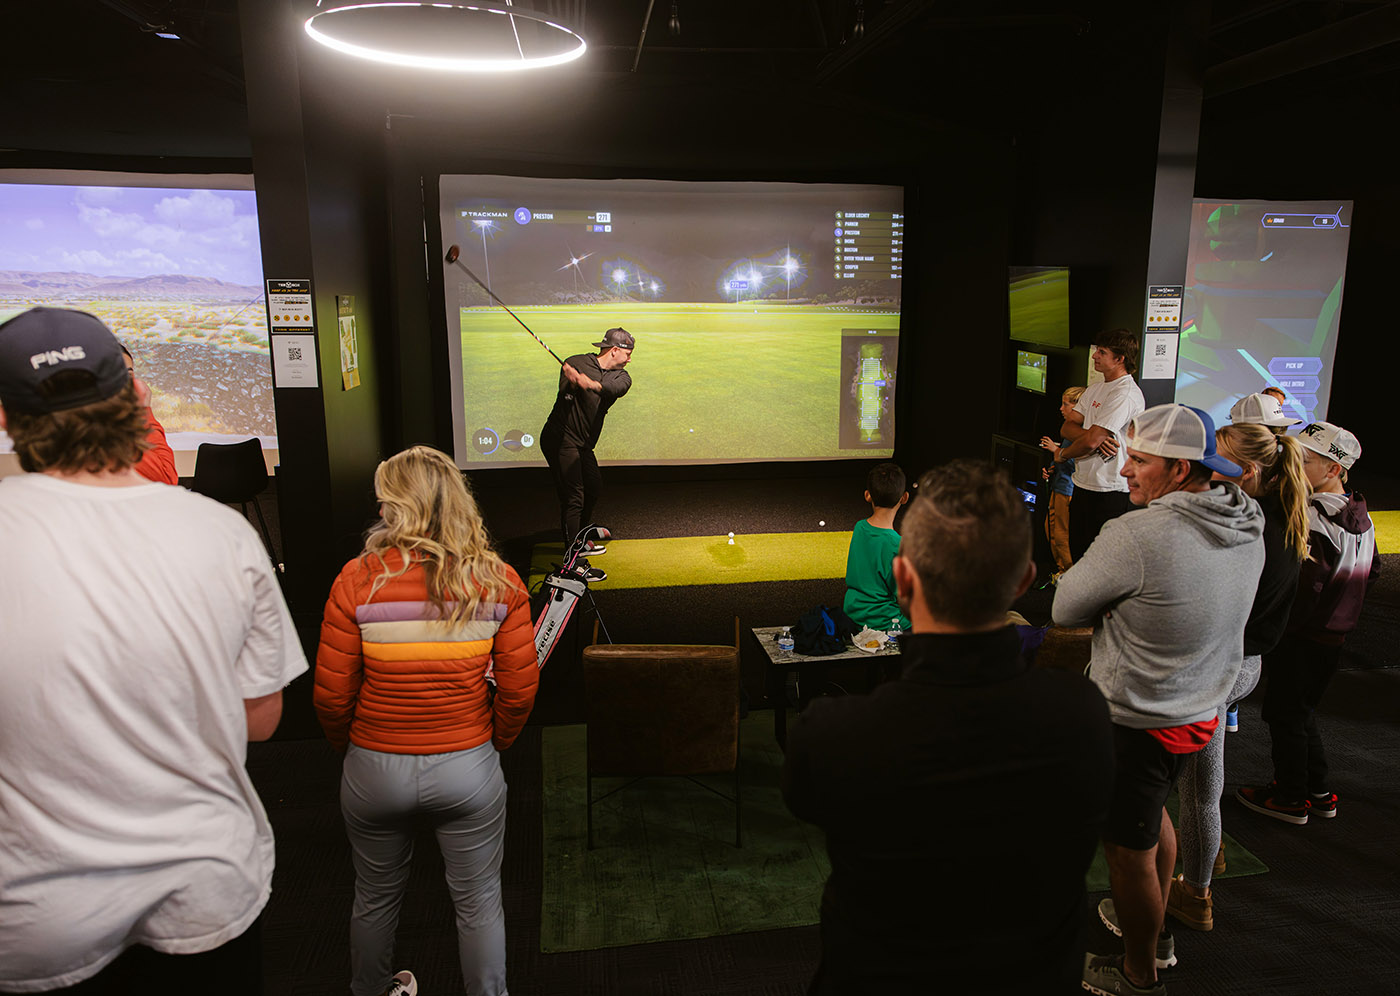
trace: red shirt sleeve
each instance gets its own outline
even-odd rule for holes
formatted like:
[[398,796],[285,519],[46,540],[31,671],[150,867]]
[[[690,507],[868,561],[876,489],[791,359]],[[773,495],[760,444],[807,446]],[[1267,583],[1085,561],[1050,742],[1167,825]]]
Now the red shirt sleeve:
[[147,407],[148,428],[147,443],[151,446],[144,453],[135,468],[140,475],[154,482],[174,485],[178,484],[178,479],[173,452],[167,441],[164,429],[155,417],[151,409]]

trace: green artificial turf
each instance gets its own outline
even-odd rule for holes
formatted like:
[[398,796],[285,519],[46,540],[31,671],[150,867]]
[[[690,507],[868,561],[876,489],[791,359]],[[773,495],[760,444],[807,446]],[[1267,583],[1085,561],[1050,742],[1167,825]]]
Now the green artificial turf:
[[[595,589],[615,589],[741,583],[767,581],[844,578],[851,531],[739,534],[730,546],[727,535],[608,541],[606,555],[596,558],[593,565],[607,570],[608,580],[592,584]],[[532,588],[562,559],[562,543],[538,544],[532,552],[528,584]]]
[[[783,804],[779,783],[782,755],[773,738],[770,712],[755,712],[742,722],[741,753],[743,847],[733,846],[734,810],[728,800],[680,778],[646,778],[594,804],[595,850],[586,848],[586,728],[581,725],[547,727],[542,731],[543,877],[541,908],[541,952],[558,953],[816,924],[829,863],[822,831],[793,817]],[[1227,835],[1225,879],[1266,872],[1264,864]],[[1108,890],[1107,866],[1100,848],[1085,878],[1089,892]],[[628,782],[624,778],[597,778],[594,785],[595,799]],[[727,794],[732,790],[732,777],[712,775],[704,781]],[[1175,815],[1177,802],[1173,795],[1168,808]]]
[[[516,313],[559,357],[588,352],[609,326],[622,325],[638,340],[628,371],[633,377],[633,389],[610,410],[596,453],[600,460],[722,462],[772,458],[821,459],[853,455],[839,448],[841,398],[851,390],[840,375],[843,328],[898,329],[898,314],[889,310],[769,305],[620,304],[613,305],[517,308]],[[483,413],[465,431],[488,428],[503,437],[515,430],[537,436],[553,404],[558,385],[558,365],[501,308],[461,310],[463,380],[469,410]],[[541,458],[537,446],[511,453],[500,449],[488,456],[491,461],[535,462]],[[861,449],[860,457],[889,457],[891,449]],[[472,401],[471,391],[480,390],[486,397]]]

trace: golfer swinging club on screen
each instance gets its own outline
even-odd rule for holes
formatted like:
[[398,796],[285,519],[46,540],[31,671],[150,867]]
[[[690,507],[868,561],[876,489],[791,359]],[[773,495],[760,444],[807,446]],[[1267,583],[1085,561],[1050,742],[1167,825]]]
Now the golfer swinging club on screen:
[[[593,344],[600,352],[575,354],[562,363],[557,398],[540,435],[541,450],[548,463],[558,496],[564,545],[568,547],[582,527],[592,523],[594,510],[603,484],[594,452],[608,409],[631,388],[631,377],[624,369],[631,357],[636,339],[619,326],[608,330],[602,340]],[[607,572],[592,566],[586,558],[579,561],[584,576],[589,582],[605,580]],[[584,554],[602,554],[606,548],[590,543]]]

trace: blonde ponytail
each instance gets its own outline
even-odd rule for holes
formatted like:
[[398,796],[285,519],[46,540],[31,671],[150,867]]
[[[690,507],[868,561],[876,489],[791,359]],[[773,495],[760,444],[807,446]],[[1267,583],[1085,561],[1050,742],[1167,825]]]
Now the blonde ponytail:
[[1216,430],[1218,448],[1237,463],[1253,465],[1256,469],[1255,477],[1241,486],[1252,496],[1276,495],[1284,512],[1284,533],[1286,546],[1300,561],[1308,559],[1308,521],[1307,506],[1312,490],[1303,469],[1302,450],[1295,438],[1274,435],[1267,427],[1255,424],[1231,424]]

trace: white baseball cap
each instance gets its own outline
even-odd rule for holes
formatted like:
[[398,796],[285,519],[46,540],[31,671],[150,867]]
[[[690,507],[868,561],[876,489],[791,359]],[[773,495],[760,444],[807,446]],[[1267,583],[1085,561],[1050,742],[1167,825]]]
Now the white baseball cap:
[[1281,427],[1301,424],[1302,420],[1288,417],[1283,413],[1280,402],[1271,396],[1259,393],[1242,397],[1231,409],[1229,415],[1231,422],[1235,424],[1257,424],[1274,427]]
[[1347,430],[1325,421],[1311,423],[1301,430],[1297,438],[1300,444],[1312,451],[1337,462],[1345,469],[1350,469],[1361,454],[1361,446],[1356,436]]
[[1130,421],[1128,446],[1141,452],[1170,459],[1181,459],[1199,462],[1211,470],[1229,477],[1238,477],[1244,472],[1239,465],[1217,453],[1215,443],[1215,427],[1209,415],[1203,410],[1179,404],[1164,404],[1147,409]]

